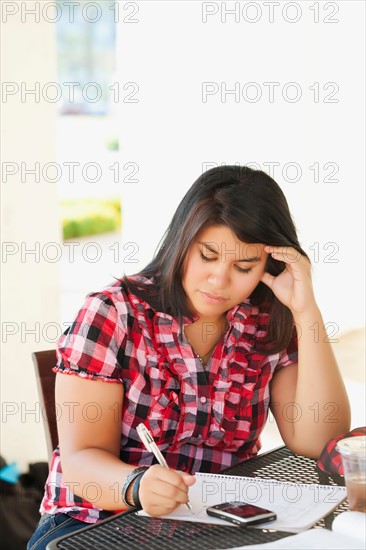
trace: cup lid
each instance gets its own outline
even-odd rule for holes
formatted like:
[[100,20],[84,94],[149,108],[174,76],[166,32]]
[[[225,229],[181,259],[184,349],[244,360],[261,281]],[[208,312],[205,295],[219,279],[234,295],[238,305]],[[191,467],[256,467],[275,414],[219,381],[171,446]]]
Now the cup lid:
[[344,455],[349,455],[353,454],[363,456],[366,454],[366,436],[354,436],[356,437],[351,437],[343,439],[337,442],[336,449],[339,452]]

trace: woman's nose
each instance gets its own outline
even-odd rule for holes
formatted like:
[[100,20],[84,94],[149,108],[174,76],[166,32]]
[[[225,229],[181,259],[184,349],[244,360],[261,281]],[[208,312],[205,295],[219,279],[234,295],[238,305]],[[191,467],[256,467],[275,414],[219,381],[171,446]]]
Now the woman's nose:
[[218,261],[211,267],[208,278],[208,283],[217,290],[224,289],[229,285],[230,278],[228,266],[225,262]]

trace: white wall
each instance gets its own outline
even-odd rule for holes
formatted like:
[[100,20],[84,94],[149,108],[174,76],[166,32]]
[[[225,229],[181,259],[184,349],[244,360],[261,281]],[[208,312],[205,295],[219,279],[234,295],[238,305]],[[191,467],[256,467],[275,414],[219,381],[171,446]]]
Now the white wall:
[[[275,9],[272,24],[268,6],[260,2],[186,2],[144,1],[120,11],[118,58],[118,79],[120,83],[120,124],[122,163],[133,162],[139,164],[138,183],[125,183],[123,189],[123,243],[136,242],[139,248],[140,264],[125,264],[126,273],[133,273],[149,261],[181,197],[203,170],[203,163],[247,164],[254,161],[267,171],[265,163],[281,163],[275,169],[274,176],[286,194],[303,246],[313,260],[315,292],[326,323],[333,323],[334,335],[364,325],[364,118],[363,24],[365,8],[364,3],[355,1],[331,3],[283,2]],[[229,90],[239,86],[238,103],[233,94],[220,98],[221,82]],[[210,82],[217,93],[202,100],[203,82]],[[287,163],[296,163],[303,176],[295,183],[297,172]],[[223,6],[228,10],[238,6],[237,23],[234,15],[225,14]],[[269,101],[269,82],[275,82],[273,102]],[[301,98],[298,102],[285,101],[286,91],[289,101],[301,92]],[[315,163],[319,163],[320,175],[318,183],[315,176]],[[262,93],[261,100],[250,102],[257,91]],[[337,182],[326,181],[333,173]],[[245,89],[245,83],[257,83]],[[315,256],[316,248],[320,252],[318,260]]]
[[[2,339],[1,354],[1,396],[2,404],[1,453],[9,463],[15,461],[21,470],[26,470],[28,463],[47,459],[47,453],[35,377],[31,357],[33,351],[52,348],[54,344],[50,343],[57,331],[54,324],[59,324],[59,265],[46,260],[54,257],[56,248],[47,247],[47,243],[55,242],[59,247],[61,240],[55,186],[42,180],[35,184],[33,175],[25,175],[25,182],[21,181],[21,162],[25,168],[33,167],[37,161],[41,166],[55,160],[54,143],[55,105],[41,99],[38,103],[30,94],[22,101],[20,92],[2,99],[2,157],[3,169],[2,192],[2,280],[1,303]],[[26,24],[21,22],[20,11],[18,16],[8,18],[2,26],[2,83],[15,83],[21,90],[21,82],[26,83],[27,89],[34,88],[34,82],[46,83],[56,80],[55,33],[54,25],[29,17]],[[3,163],[14,162],[14,169],[19,172],[5,180]],[[36,254],[24,254],[29,249],[36,250]]]
[[[120,5],[118,32],[118,80],[120,84],[119,120],[121,149],[121,171],[128,161],[139,164],[138,183],[128,183],[129,166],[125,168],[125,181],[120,185],[123,204],[122,244],[137,243],[139,263],[123,264],[127,273],[136,272],[149,261],[181,198],[203,169],[203,163],[259,163],[264,170],[266,162],[280,162],[274,175],[286,194],[304,247],[314,260],[313,244],[319,243],[320,261],[314,264],[314,283],[318,301],[327,322],[337,323],[340,332],[364,325],[364,229],[363,225],[364,183],[364,80],[362,50],[364,4],[360,2],[336,2],[340,12],[334,16],[319,3],[301,3],[302,15],[297,23],[288,23],[280,16],[283,2],[272,24],[268,22],[268,11],[262,5],[262,18],[256,23],[248,23],[241,17],[238,24],[228,14],[226,23],[221,23],[220,2],[205,3],[207,9],[220,10],[202,23],[202,2],[161,2],[149,0]],[[42,418],[26,411],[39,410],[31,352],[52,347],[52,329],[43,337],[42,332],[48,323],[60,323],[60,265],[29,255],[23,261],[19,253],[2,259],[1,313],[2,317],[1,383],[2,412],[1,452],[8,461],[16,461],[22,470],[30,462],[47,459]],[[39,241],[41,250],[50,242],[61,243],[55,187],[46,182],[34,183],[31,175],[22,184],[19,173],[2,183],[2,241],[29,248]],[[17,93],[2,103],[2,161],[42,165],[55,160],[55,105],[44,101],[35,104],[31,95],[23,103]],[[24,24],[19,14],[8,18],[2,29],[2,80],[8,82],[44,83],[56,80],[55,26],[42,19],[38,23],[30,16]],[[237,104],[231,95],[222,103],[217,93],[202,103],[202,82],[226,82],[227,88],[255,81],[261,88],[264,97],[255,104],[241,98]],[[280,92],[287,82],[297,82],[304,94],[297,104],[284,101]],[[317,161],[322,168],[327,162],[337,163],[339,183],[323,181],[332,170],[321,168],[320,181],[315,183],[312,167]],[[299,164],[303,173],[299,182],[292,183],[282,176],[282,169],[290,162]],[[340,247],[335,256],[339,263],[326,263],[324,245],[335,242]],[[332,88],[322,89],[329,81],[338,83],[337,103],[323,103]],[[279,82],[273,103],[268,102],[268,89],[263,82]],[[320,83],[321,102],[315,103],[310,87],[315,81]],[[137,85],[122,86],[133,81],[139,86],[136,103],[126,103]],[[320,5],[319,23],[313,23],[314,13],[308,7]],[[39,323],[40,337],[24,333]],[[339,19],[338,23],[323,23],[325,16]],[[87,277],[80,298],[90,291]],[[106,269],[106,284],[110,281],[109,265]],[[252,20],[255,14],[251,11],[246,14]],[[236,2],[226,2],[227,9]],[[75,300],[75,313],[80,303]]]

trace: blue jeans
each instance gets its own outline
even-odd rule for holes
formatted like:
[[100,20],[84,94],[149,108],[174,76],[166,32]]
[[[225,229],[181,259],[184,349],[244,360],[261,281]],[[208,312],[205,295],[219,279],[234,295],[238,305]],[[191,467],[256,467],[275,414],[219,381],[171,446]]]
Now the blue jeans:
[[27,545],[27,550],[46,550],[47,544],[57,538],[73,532],[91,524],[73,518],[63,513],[59,513],[53,515],[45,514],[41,517],[35,531],[32,536]]

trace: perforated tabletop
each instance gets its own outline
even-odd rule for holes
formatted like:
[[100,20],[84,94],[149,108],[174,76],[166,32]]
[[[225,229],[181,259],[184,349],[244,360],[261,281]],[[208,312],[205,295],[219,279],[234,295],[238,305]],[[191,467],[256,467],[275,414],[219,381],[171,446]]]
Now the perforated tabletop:
[[[137,516],[133,510],[116,515],[49,543],[46,550],[113,550],[117,549],[142,550],[162,550],[166,549],[183,550],[216,550],[273,541],[291,534],[286,532],[216,525]],[[284,446],[225,470],[225,474],[256,477],[289,482],[345,486],[343,478],[337,475],[331,476],[317,470],[315,460],[295,455]],[[317,523],[315,527],[330,527],[335,516],[349,508],[345,501],[331,514]]]

